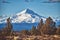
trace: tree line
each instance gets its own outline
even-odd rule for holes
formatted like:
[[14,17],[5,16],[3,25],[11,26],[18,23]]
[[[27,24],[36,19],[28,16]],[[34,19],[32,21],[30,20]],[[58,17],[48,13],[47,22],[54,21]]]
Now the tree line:
[[[33,25],[31,30],[24,30],[20,31],[21,34],[28,35],[60,35],[60,25],[56,27],[56,21],[55,23],[51,17],[47,17],[49,18],[46,18],[46,20],[44,24],[43,19],[39,20],[41,21],[39,22],[37,27],[34,26]],[[13,35],[13,27],[10,21],[10,18],[7,19],[7,24],[5,28],[4,26],[4,28],[0,30],[0,36],[8,36]]]
[[[45,23],[43,22],[43,19],[40,20],[40,22],[38,23],[38,26],[36,27],[35,26],[32,26],[32,29],[28,31],[27,30],[22,31],[21,33],[24,32],[23,34],[27,35],[27,34],[30,34],[30,35],[60,35],[60,25],[56,26],[56,22],[53,21],[53,19],[51,17],[49,17],[46,19]],[[25,32],[24,32],[25,31]]]

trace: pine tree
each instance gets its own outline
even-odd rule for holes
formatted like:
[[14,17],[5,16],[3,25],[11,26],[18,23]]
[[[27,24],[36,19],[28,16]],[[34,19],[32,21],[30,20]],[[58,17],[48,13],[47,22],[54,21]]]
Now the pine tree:
[[59,35],[60,35],[60,25],[59,25],[56,31],[56,34]]
[[10,35],[12,31],[12,24],[9,22],[11,22],[9,17],[7,20],[7,29],[8,35]]
[[7,24],[5,28],[2,29],[2,35],[8,36],[11,35],[12,31],[12,24],[10,22],[10,18],[7,19]]
[[52,35],[56,34],[56,29],[57,31],[56,24],[54,21],[52,24],[51,30],[51,34],[54,34]]
[[36,28],[34,25],[31,30],[31,35],[37,35]]
[[43,24],[43,19],[41,19],[37,27],[37,34],[40,35],[41,35],[41,29],[44,23]]
[[40,32],[40,30],[44,23],[43,24],[43,19],[41,19],[39,25],[38,23],[37,30],[39,30]]
[[52,25],[53,21],[51,17],[48,17],[46,20],[46,24],[47,26]]
[[54,34],[55,30],[56,32],[55,22],[51,19],[53,18],[49,17],[46,19],[46,23],[42,26],[41,30],[41,34],[48,34],[49,35]]

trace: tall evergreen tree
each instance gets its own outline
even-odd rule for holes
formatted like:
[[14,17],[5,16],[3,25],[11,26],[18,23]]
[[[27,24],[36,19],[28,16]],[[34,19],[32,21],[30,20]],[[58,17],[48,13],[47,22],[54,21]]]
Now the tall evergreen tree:
[[7,19],[7,24],[5,28],[2,29],[2,34],[6,36],[7,36],[11,35],[12,31],[12,24],[10,22],[10,18]]
[[56,34],[60,35],[60,25],[59,25],[56,31]]
[[41,30],[41,34],[50,34],[48,35],[53,34],[54,34],[56,27],[55,26],[55,22],[51,19],[53,18],[49,17],[46,19],[46,23],[42,26]]
[[31,30],[31,35],[37,35],[36,31],[36,27],[34,25]]
[[43,19],[41,19],[39,24],[38,24],[37,28],[40,32],[40,30],[44,23],[43,24]]
[[43,19],[41,19],[37,27],[37,34],[40,35],[41,35],[41,29],[44,23],[43,24]]

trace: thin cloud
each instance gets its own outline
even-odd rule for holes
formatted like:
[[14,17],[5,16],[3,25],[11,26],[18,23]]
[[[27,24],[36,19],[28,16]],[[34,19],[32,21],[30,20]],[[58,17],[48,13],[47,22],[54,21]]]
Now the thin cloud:
[[33,2],[35,0],[25,0],[25,2]]
[[11,3],[5,0],[3,0],[2,3]]
[[49,1],[45,1],[42,3],[60,3],[60,0],[47,0]]
[[25,2],[29,2],[29,0],[25,0]]

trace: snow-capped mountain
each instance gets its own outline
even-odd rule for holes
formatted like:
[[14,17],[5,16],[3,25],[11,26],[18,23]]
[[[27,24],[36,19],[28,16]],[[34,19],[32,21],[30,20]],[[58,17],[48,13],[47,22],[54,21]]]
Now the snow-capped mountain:
[[23,11],[18,13],[14,16],[11,17],[12,23],[32,23],[39,22],[41,18],[46,19],[42,16],[40,16],[31,10],[30,9],[27,9],[23,10]]
[[[26,9],[22,11],[13,16],[10,17],[11,18],[11,22],[14,23],[34,23],[39,22],[41,18],[45,20],[46,20],[46,18],[42,16],[41,16],[29,9]],[[6,22],[6,20],[8,17],[2,17],[4,18],[0,18],[0,23],[2,23]]]
[[[11,21],[11,23],[37,23],[41,20],[39,19],[43,19],[44,22],[46,19],[46,17],[38,15],[38,14],[33,11],[29,9],[26,9],[18,13],[15,13],[17,14],[10,17]],[[0,17],[0,23],[6,23],[6,19],[9,18],[5,15],[1,16]],[[60,16],[58,19],[53,18],[53,19],[55,22],[60,24],[60,18],[59,20]]]

